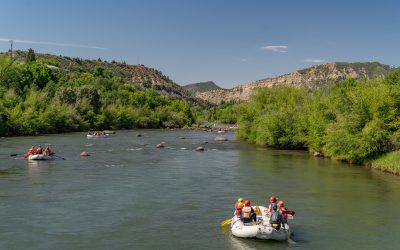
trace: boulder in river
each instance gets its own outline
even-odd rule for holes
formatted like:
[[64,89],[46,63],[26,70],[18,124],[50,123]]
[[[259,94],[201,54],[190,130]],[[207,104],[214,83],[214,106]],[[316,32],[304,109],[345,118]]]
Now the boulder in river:
[[142,135],[140,134],[135,135],[138,137],[142,137]]
[[159,148],[164,148],[164,144],[160,143],[161,144],[157,144],[156,147]]
[[222,136],[216,136],[214,140],[217,141],[228,141],[228,139]]
[[86,151],[82,151],[80,154],[80,156],[90,156],[90,154]]
[[323,153],[319,152],[314,152],[313,156],[316,157],[323,157]]
[[204,151],[205,150],[204,147],[200,146],[196,148],[195,151]]

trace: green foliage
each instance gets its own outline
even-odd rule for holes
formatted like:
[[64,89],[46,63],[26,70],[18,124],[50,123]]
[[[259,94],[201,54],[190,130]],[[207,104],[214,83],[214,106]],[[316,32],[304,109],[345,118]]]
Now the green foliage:
[[40,58],[36,60],[37,62],[45,65],[49,65],[53,66],[58,67],[60,66],[58,61],[54,60],[56,59],[46,58]]
[[303,147],[303,139],[297,133],[302,131],[299,116],[299,111],[303,106],[304,99],[307,95],[306,89],[298,89],[286,87],[276,87],[278,88],[264,89],[259,91],[254,97],[247,110],[253,110],[244,117],[239,116],[239,136],[261,145],[273,145],[278,147],[293,148],[298,148]]
[[396,174],[400,174],[400,151],[398,150],[391,152],[383,155],[375,159],[371,162],[371,166],[372,168],[381,170]]
[[[183,86],[183,88],[187,90],[192,93],[200,92],[204,92],[217,89],[220,89],[220,87],[215,84],[215,83],[211,81],[209,81],[205,82],[195,83]],[[160,74],[162,74],[161,71]]]
[[36,61],[36,56],[33,50],[34,49],[29,48],[27,53],[26,62],[28,62],[28,63]]
[[385,77],[384,82],[387,84],[395,85],[396,84],[400,84],[400,69],[397,69],[393,71],[388,73]]
[[[185,101],[172,99],[162,96],[153,89],[142,89],[136,85],[124,82],[121,77],[112,75],[109,71],[102,67],[98,66],[87,70],[81,66],[71,71],[49,67],[48,65],[61,67],[59,63],[53,59],[40,58],[36,60],[25,61],[12,61],[4,57],[0,57],[0,135],[31,135],[45,133],[52,133],[87,130],[92,129],[117,129],[175,127],[191,126],[198,117],[199,111]],[[83,66],[86,62],[78,58],[68,60]]]
[[215,113],[214,118],[217,121],[224,124],[236,124],[238,115],[241,113],[241,107],[240,105],[230,104],[223,104],[219,106]]
[[105,72],[105,69],[103,67],[97,66],[96,66],[93,71],[93,75],[96,77],[103,77]]
[[319,151],[332,158],[357,163],[368,161],[386,152],[400,148],[400,86],[396,84],[387,84],[387,79],[380,81],[375,80],[365,81],[357,81],[349,78],[339,84],[312,90],[308,90],[284,87],[278,87],[259,91],[248,104],[243,104],[237,119],[239,124],[238,137],[262,145],[289,148],[307,147],[310,151]]

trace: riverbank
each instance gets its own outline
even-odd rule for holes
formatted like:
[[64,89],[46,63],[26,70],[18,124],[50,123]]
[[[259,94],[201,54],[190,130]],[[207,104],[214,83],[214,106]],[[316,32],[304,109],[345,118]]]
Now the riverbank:
[[398,150],[383,155],[374,160],[367,164],[369,166],[373,169],[375,169],[390,173],[397,175],[400,175],[400,151]]

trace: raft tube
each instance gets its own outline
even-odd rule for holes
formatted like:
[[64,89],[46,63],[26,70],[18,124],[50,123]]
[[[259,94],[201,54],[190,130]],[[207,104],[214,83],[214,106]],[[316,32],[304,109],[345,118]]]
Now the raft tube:
[[32,154],[28,156],[28,159],[31,160],[51,160],[54,158],[51,156],[39,154]]

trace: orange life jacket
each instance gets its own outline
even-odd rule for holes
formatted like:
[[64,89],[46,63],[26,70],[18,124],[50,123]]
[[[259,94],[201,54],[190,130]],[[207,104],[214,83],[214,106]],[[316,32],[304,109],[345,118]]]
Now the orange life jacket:
[[236,215],[239,216],[242,214],[243,203],[237,202],[235,205]]

